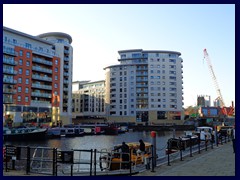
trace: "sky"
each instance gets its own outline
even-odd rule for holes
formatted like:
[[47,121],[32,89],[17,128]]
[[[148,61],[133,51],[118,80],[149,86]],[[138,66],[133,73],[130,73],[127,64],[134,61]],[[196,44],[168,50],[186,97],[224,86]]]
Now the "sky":
[[105,74],[104,67],[120,63],[118,61],[119,55],[117,51],[131,49],[156,50],[163,50],[176,51],[180,52],[183,60],[183,77],[184,107],[195,106],[197,102],[197,96],[202,95],[207,95],[211,96],[211,105],[213,105],[213,100],[217,98],[217,92],[206,61],[204,58],[203,49],[207,49],[211,63],[226,106],[230,106],[233,100],[235,102],[235,4],[135,4],[124,4],[120,5],[108,4],[44,4],[3,4],[3,26],[7,27],[35,36],[43,33],[52,32],[61,32],[69,34],[73,40],[72,44],[73,50],[73,81],[92,80],[90,81],[105,80]]

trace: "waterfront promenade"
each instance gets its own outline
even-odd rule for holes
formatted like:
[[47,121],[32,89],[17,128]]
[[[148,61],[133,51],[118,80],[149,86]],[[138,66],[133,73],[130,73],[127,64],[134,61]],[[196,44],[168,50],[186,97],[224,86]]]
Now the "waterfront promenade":
[[193,157],[187,156],[183,158],[183,161],[178,160],[180,159],[174,161],[170,163],[171,167],[166,164],[164,164],[159,166],[154,169],[155,172],[147,171],[142,172],[134,176],[235,176],[235,154],[233,153],[232,142],[227,142],[229,143],[223,143],[223,145],[214,146],[213,150],[210,148],[206,151],[204,150],[203,149],[199,155],[198,152],[193,154]]
[[[194,153],[192,157],[188,156],[184,157],[183,161],[177,160],[170,162],[171,167],[167,164],[163,164],[156,167],[152,173],[150,169],[139,173],[133,176],[235,176],[235,154],[233,153],[232,142],[224,143],[222,145],[216,146],[212,149],[210,148],[206,151],[203,149],[199,155],[198,152]],[[17,171],[11,170],[8,172],[3,171],[3,176],[42,176],[40,175],[31,173],[27,175],[22,171]]]

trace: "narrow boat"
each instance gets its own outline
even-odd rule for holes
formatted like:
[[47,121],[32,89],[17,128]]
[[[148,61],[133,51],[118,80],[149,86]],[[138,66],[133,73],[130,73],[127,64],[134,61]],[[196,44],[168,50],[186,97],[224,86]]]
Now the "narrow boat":
[[[111,171],[118,170],[122,169],[124,163],[122,158],[123,154],[127,154],[125,153],[121,153],[120,150],[116,150],[106,151],[106,149],[102,149],[101,151],[100,162],[100,166],[101,170],[109,170]],[[141,164],[145,164],[150,160],[151,154],[151,144],[147,142],[143,142],[145,143],[145,152],[142,154],[138,153],[139,146],[139,142],[129,142],[131,143],[126,143],[129,147],[130,153],[126,153],[131,157],[132,166],[135,166]],[[112,149],[117,149],[122,145],[120,144],[113,147],[115,148]],[[124,162],[127,163],[129,162]]]
[[61,136],[61,128],[59,127],[51,127],[53,128],[48,128],[47,131],[47,137],[50,138],[60,138]]
[[20,126],[22,127],[10,128],[12,129],[4,127],[3,130],[3,140],[6,141],[32,141],[43,140],[47,138],[47,129],[45,128],[30,127]]
[[187,135],[182,137],[176,138],[170,138],[168,141],[168,146],[165,151],[167,153],[165,154],[170,154],[175,153],[181,150],[185,150],[187,148],[191,146],[193,146],[199,143],[199,136],[197,135]]

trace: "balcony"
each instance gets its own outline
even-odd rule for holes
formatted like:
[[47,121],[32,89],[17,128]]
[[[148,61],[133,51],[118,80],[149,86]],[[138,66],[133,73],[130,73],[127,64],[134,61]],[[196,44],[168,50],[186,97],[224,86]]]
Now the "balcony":
[[69,82],[69,80],[64,80],[64,82],[63,80],[64,84],[68,84]]
[[52,66],[52,62],[50,61],[45,60],[40,58],[33,58],[33,62],[35,62],[43,64]]
[[12,69],[3,68],[3,73],[6,74],[16,75],[17,73],[17,71]]
[[148,81],[148,78],[136,78],[136,80],[137,82]]
[[18,62],[13,60],[15,59],[13,58],[3,58],[3,62],[4,64],[15,65],[13,66],[18,65]]
[[16,94],[17,90],[16,92],[16,89],[8,88],[3,88],[3,93],[6,94]]
[[64,57],[64,61],[69,61],[69,58],[68,57]]
[[69,54],[70,52],[70,51],[65,49],[64,52],[65,54]]
[[32,83],[32,87],[35,88],[43,89],[52,90],[52,86],[47,85],[43,85],[34,83]]
[[45,76],[36,75],[32,75],[32,79],[35,79],[47,81],[51,82],[52,80],[52,78]]
[[34,106],[48,105],[52,104],[48,101],[32,100],[31,101],[31,105]]
[[17,84],[17,80],[12,79],[8,78],[3,78],[3,83],[13,84]]
[[137,71],[136,76],[147,76],[149,74],[146,72],[140,72],[142,73],[138,72]]
[[33,70],[43,72],[52,74],[52,70],[49,69],[36,66],[33,66],[32,68]]
[[64,72],[64,76],[69,76],[69,73],[68,72]]
[[69,65],[64,65],[64,69],[69,69]]
[[13,56],[17,56],[18,54],[13,48],[4,46],[3,48],[3,52],[4,54],[8,54]]
[[3,97],[3,104],[11,104],[16,103],[16,99],[14,99],[11,97]]
[[31,95],[34,96],[47,98],[51,98],[53,96],[49,93],[42,93],[36,92],[32,92]]

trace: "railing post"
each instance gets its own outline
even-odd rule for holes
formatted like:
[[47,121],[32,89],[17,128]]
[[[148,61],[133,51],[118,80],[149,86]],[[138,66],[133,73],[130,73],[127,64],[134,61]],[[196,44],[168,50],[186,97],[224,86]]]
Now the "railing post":
[[92,158],[93,154],[93,149],[91,149],[91,154],[90,163],[91,161],[90,166],[90,176],[92,176],[92,166],[93,156]]
[[182,154],[182,141],[179,137],[180,143],[180,161],[183,161]]
[[53,164],[52,169],[52,175],[55,176],[56,174],[56,148],[53,148],[53,162],[52,166]]
[[130,173],[130,177],[132,174],[132,165],[131,156],[131,152],[130,150],[129,157],[129,165]]
[[94,176],[96,176],[96,163],[97,165],[96,161],[97,151],[98,150],[94,149]]
[[192,157],[192,140],[190,136],[190,157]]
[[31,159],[30,154],[30,148],[31,147],[27,146],[27,160],[26,164],[27,162],[26,167],[26,174],[28,175],[30,171],[30,157]]
[[153,145],[151,145],[152,159],[152,168],[151,172],[155,172],[154,169],[154,165],[155,167],[154,162],[154,152]]
[[170,164],[170,148],[169,141],[168,139],[167,146],[168,152],[167,150],[168,156],[168,166],[172,166]]
[[205,149],[207,152],[207,135],[205,135]]
[[198,139],[198,152],[200,155],[200,147],[201,139],[199,134]]

